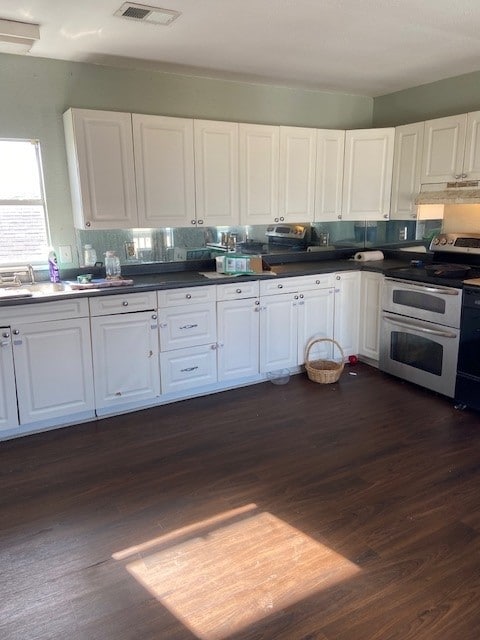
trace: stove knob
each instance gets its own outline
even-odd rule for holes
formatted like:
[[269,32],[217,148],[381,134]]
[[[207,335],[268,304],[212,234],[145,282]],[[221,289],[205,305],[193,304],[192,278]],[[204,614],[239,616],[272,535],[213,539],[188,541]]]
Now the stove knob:
[[440,244],[442,245],[446,245],[447,243],[446,237],[445,239],[444,237],[440,240]]
[[433,244],[438,245],[439,243],[439,238],[437,237],[436,236],[433,240]]

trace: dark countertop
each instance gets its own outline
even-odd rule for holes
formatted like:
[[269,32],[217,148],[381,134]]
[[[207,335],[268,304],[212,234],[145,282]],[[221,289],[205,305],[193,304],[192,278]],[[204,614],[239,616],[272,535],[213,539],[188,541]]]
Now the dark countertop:
[[12,306],[81,297],[92,297],[185,287],[223,284],[281,277],[291,277],[332,272],[358,270],[374,271],[380,273],[409,264],[410,256],[403,260],[395,256],[381,261],[371,261],[361,262],[346,258],[336,259],[302,259],[295,261],[278,259],[277,264],[270,263],[271,271],[265,271],[261,274],[217,277],[209,278],[201,273],[215,273],[212,264],[202,264],[202,270],[189,270],[188,265],[182,270],[146,273],[135,275],[131,273],[126,276],[133,281],[133,285],[127,285],[102,289],[51,291],[53,287],[48,283],[43,283],[44,288],[30,297],[11,299],[2,299],[0,294],[0,307]]

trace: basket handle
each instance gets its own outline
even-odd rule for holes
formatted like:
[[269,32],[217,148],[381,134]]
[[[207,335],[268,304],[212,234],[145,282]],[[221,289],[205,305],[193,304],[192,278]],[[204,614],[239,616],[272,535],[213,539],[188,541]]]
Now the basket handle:
[[313,338],[308,342],[305,353],[305,359],[304,357],[305,362],[308,362],[310,351],[314,344],[321,342],[331,342],[337,347],[340,352],[342,359],[342,365],[344,362],[345,356],[342,348],[340,344],[336,340],[329,338]]

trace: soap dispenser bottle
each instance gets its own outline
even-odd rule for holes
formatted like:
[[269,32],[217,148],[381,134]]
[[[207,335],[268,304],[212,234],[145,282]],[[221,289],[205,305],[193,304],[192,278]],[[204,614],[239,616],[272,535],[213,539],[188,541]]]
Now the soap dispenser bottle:
[[60,283],[60,277],[57,258],[56,254],[53,248],[51,248],[48,255],[48,264],[50,281],[53,283]]

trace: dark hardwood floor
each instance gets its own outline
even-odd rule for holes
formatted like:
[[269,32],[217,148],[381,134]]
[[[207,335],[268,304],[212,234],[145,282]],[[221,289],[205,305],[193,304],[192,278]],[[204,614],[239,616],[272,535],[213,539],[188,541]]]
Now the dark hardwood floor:
[[362,364],[346,370],[336,385],[316,385],[300,374],[283,387],[268,383],[6,442],[0,444],[0,639],[13,640],[479,640],[480,631],[480,414],[455,411],[452,401],[394,379]]

